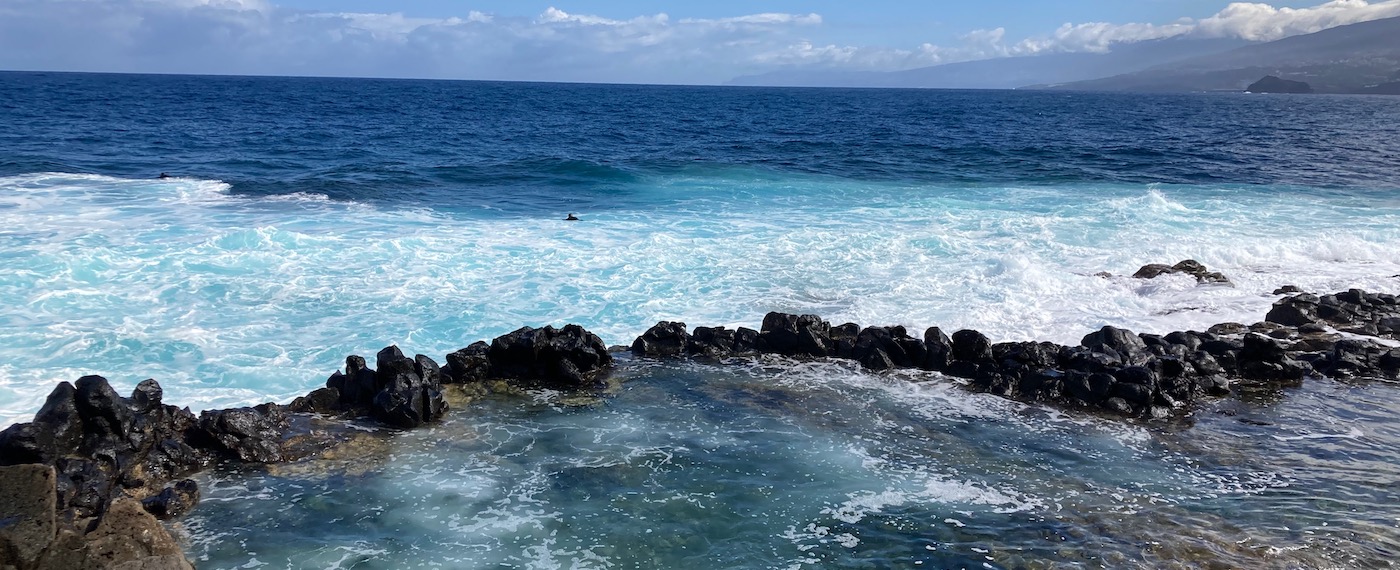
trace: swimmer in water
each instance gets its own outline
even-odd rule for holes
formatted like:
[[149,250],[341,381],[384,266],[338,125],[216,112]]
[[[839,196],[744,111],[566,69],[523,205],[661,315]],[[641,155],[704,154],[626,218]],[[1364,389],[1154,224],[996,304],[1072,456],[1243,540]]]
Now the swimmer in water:
[[577,218],[574,213],[569,213],[567,217],[563,220],[568,221],[579,221],[579,220],[578,216]]
[[158,179],[168,179],[173,177],[167,173],[163,172],[162,171],[158,177]]

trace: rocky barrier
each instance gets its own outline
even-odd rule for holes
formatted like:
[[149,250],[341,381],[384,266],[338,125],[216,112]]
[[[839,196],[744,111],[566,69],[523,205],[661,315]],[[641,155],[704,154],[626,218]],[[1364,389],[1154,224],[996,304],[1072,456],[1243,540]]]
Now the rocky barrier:
[[833,358],[854,360],[871,371],[913,367],[967,380],[969,389],[1013,399],[1136,417],[1165,417],[1189,407],[1197,398],[1227,396],[1236,383],[1287,385],[1310,377],[1397,379],[1400,374],[1400,350],[1379,341],[1400,336],[1400,297],[1352,290],[1320,297],[1304,293],[1278,300],[1264,321],[1255,324],[1223,323],[1203,331],[1181,331],[1164,335],[1140,334],[1109,326],[1085,336],[1077,347],[1045,342],[994,343],[975,329],[948,333],[933,326],[916,339],[902,326],[864,327],[851,323],[832,325],[815,315],[767,314],[760,330],[698,327],[691,334],[683,322],[660,322],[638,338],[630,348],[634,355],[649,358],[692,356],[714,357],[773,354],[796,358]]
[[186,477],[222,461],[264,464],[292,461],[319,454],[347,438],[346,420],[362,419],[397,428],[411,428],[440,419],[449,407],[443,391],[448,385],[489,380],[523,388],[541,386],[566,390],[596,387],[614,360],[599,337],[574,324],[561,328],[523,328],[487,343],[479,343],[447,356],[445,368],[423,354],[408,359],[395,345],[379,351],[372,369],[361,356],[348,356],[344,370],[333,373],[324,386],[287,405],[268,403],[253,407],[204,411],[200,415],[162,403],[162,389],[155,380],[142,381],[128,398],[117,394],[104,377],[88,376],[56,386],[32,422],[13,425],[0,433],[0,570],[107,568],[159,570],[191,568],[174,539],[157,520],[181,516],[199,501],[198,486]]
[[[605,381],[614,358],[600,338],[575,324],[559,328],[524,328],[446,355],[443,365],[423,354],[410,358],[393,345],[378,352],[372,369],[364,358],[354,355],[319,388],[287,405],[272,404],[194,413],[163,403],[160,384],[146,379],[127,398],[116,393],[104,377],[90,376],[58,384],[33,420],[0,431],[0,570],[79,568],[175,569],[192,567],[159,520],[179,517],[197,504],[200,490],[189,476],[222,461],[256,464],[280,463],[315,456],[347,439],[350,420],[408,429],[439,420],[448,410],[447,390],[483,391],[539,387],[568,390],[595,389]],[[919,339],[900,326],[832,325],[818,316],[768,313],[760,328],[688,327],[680,322],[659,322],[634,341],[629,350],[638,357],[719,359],[767,354],[799,359],[852,359],[871,371],[913,367],[962,379],[969,389],[1019,400],[1123,416],[1160,419],[1186,410],[1200,398],[1227,396],[1242,383],[1291,384],[1309,377],[1400,377],[1400,350],[1381,342],[1400,336],[1400,297],[1353,290],[1325,296],[1298,294],[1278,300],[1264,321],[1249,326],[1232,322],[1200,330],[1151,335],[1110,327],[1088,334],[1076,347],[1044,342],[994,343],[978,331],[928,328]]]

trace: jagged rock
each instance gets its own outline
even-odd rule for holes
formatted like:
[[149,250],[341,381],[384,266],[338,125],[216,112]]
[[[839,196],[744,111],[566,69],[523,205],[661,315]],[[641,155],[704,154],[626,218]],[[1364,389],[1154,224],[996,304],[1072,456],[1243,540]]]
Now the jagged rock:
[[1091,374],[1075,371],[1068,373],[1066,384],[1069,393],[1083,404],[1090,405],[1098,405],[1108,397],[1111,389],[1116,380],[1112,375],[1100,372]]
[[979,366],[970,384],[973,389],[980,392],[992,394],[1008,398],[1015,398],[1017,394],[1018,383],[1016,379],[1001,373],[993,366]]
[[56,485],[60,509],[69,510],[77,519],[98,514],[115,493],[123,489],[142,490],[161,483],[166,478],[192,472],[204,466],[210,458],[185,442],[185,433],[196,423],[191,413],[162,405],[160,386],[152,380],[140,383],[131,399],[121,398],[101,376],[88,376],[79,380],[76,387],[65,382],[56,386],[35,418],[34,422],[12,426],[0,434],[0,464],[40,463],[54,466],[57,472]]
[[1184,346],[1187,351],[1194,351],[1199,347],[1202,341],[1200,336],[1186,332],[1179,331],[1170,333],[1162,337],[1164,341],[1176,345]]
[[921,367],[927,370],[941,371],[947,368],[952,352],[952,340],[939,327],[931,327],[925,330],[924,339],[926,351],[926,358]]
[[549,326],[539,329],[525,327],[492,340],[488,355],[491,366],[490,377],[545,383],[550,386],[565,388],[589,388],[597,385],[600,377],[614,360],[601,339],[577,325],[570,324],[559,330]]
[[288,407],[292,412],[306,413],[332,414],[342,410],[340,402],[341,398],[339,389],[330,387],[323,387],[312,391],[305,396],[296,398]]
[[1105,326],[1099,330],[1086,336],[1081,340],[1081,345],[1094,351],[1109,354],[1126,364],[1144,364],[1150,356],[1147,352],[1147,344],[1138,336],[1130,331],[1109,326]]
[[1294,326],[1308,325],[1318,321],[1317,316],[1317,306],[1320,300],[1315,296],[1309,296],[1309,294],[1299,294],[1299,296],[1281,298],[1269,311],[1264,319],[1269,322],[1276,322],[1281,325]]
[[1170,266],[1163,264],[1150,264],[1142,266],[1133,274],[1133,278],[1150,279],[1166,274],[1174,274],[1183,273],[1195,277],[1198,283],[1204,284],[1208,283],[1231,284],[1228,278],[1218,272],[1209,271],[1204,265],[1194,260],[1187,259]]
[[900,326],[892,327],[867,327],[859,332],[850,353],[852,358],[861,362],[868,368],[875,370],[920,366],[925,360],[927,350],[923,341],[908,336],[906,328]]
[[735,332],[734,353],[741,354],[756,353],[758,350],[758,344],[759,332],[753,329],[742,327],[738,327]]
[[975,362],[989,360],[992,355],[990,342],[985,335],[977,331],[965,329],[954,333],[951,338],[951,357],[952,361]]
[[892,369],[896,367],[895,363],[883,349],[877,347],[868,349],[860,356],[856,359],[867,369],[877,371]]
[[112,388],[106,379],[100,376],[85,376],[76,381],[74,399],[78,415],[82,418],[83,445],[89,449],[108,448],[118,449],[130,446],[125,437],[132,425],[132,409]]
[[1065,381],[1069,376],[1062,371],[1057,369],[1042,369],[1031,374],[1022,376],[1018,388],[1019,392],[1023,397],[1032,401],[1043,402],[1058,402],[1062,400],[1065,388]]
[[156,411],[162,406],[163,394],[163,388],[153,379],[148,379],[139,383],[134,389],[130,399],[131,408],[137,413],[148,413]]
[[1273,291],[1272,295],[1280,295],[1296,293],[1301,293],[1305,292],[1299,287],[1294,285],[1285,285],[1280,287]]
[[184,515],[195,507],[200,499],[200,492],[196,481],[185,479],[163,489],[159,494],[143,499],[141,504],[145,510],[160,520],[167,520]]
[[199,419],[199,443],[218,452],[226,457],[250,463],[274,463],[284,460],[281,444],[288,426],[288,419],[281,406],[264,404],[259,406],[218,410],[209,410],[202,413]]
[[31,423],[12,425],[0,434],[0,465],[13,465],[32,463],[52,464],[60,454],[76,449],[81,445],[83,436],[83,425],[75,402],[76,390],[69,382],[61,382],[55,387]]
[[662,321],[653,326],[635,340],[631,347],[632,352],[635,356],[656,358],[680,356],[688,353],[692,338],[683,322],[672,322]]
[[406,429],[412,428],[440,419],[448,407],[441,390],[441,374],[439,366],[429,357],[420,354],[409,360],[396,346],[392,345],[381,350],[376,357],[375,380],[380,389],[373,399],[370,412],[373,417],[386,425]]
[[[720,326],[718,327],[696,327],[691,336],[687,349],[690,353],[714,357],[721,357],[733,354],[746,354],[754,352],[754,344],[756,340],[756,331],[749,329],[730,330]],[[753,334],[745,336],[745,331]]]
[[852,323],[846,323],[831,328],[829,332],[831,344],[829,348],[829,353],[832,357],[847,359],[857,359],[856,346],[862,330],[858,324]]
[[814,315],[799,315],[771,312],[765,316],[758,337],[757,347],[760,352],[799,357],[824,357],[832,355],[829,323]]
[[363,410],[368,408],[382,387],[378,381],[376,371],[368,367],[364,358],[357,355],[352,355],[346,358],[345,372],[336,372],[327,380],[326,387],[335,389],[339,392],[341,406],[350,410]]
[[991,346],[992,359],[998,366],[1002,373],[1015,379],[1019,379],[1053,367],[1057,366],[1060,347],[1052,343],[1024,342],[1015,343],[999,343]]
[[193,570],[193,566],[185,558],[177,542],[153,516],[146,512],[137,501],[130,499],[119,499],[114,501],[92,532],[84,535],[74,531],[62,531],[39,563],[39,569],[181,570]]
[[485,342],[479,341],[446,356],[446,362],[444,383],[457,384],[465,384],[481,382],[488,377],[490,370],[489,351],[490,345]]

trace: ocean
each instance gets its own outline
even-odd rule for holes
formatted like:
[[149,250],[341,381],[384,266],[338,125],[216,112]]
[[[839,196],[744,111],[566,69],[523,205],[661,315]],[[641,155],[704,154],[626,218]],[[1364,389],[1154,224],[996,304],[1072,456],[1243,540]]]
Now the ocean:
[[[1400,294],[1400,99],[1391,97],[731,88],[338,79],[0,73],[0,426],[30,419],[54,384],[96,372],[125,392],[147,377],[160,380],[169,403],[201,409],[287,401],[316,387],[351,354],[371,355],[388,344],[435,357],[524,326],[576,323],[622,346],[660,320],[756,328],[767,311],[818,314],[833,322],[981,330],[995,342],[1036,339],[1072,344],[1105,324],[1153,334],[1262,320],[1282,284],[1324,294],[1354,287]],[[1111,420],[969,393],[937,373],[874,374],[837,362],[655,363],[620,356],[617,387],[593,398],[545,391],[475,402],[426,430],[378,434],[372,457],[310,469],[225,467],[200,475],[205,501],[177,526],[200,568],[701,568],[1380,567],[1400,558],[1400,392],[1392,384],[1321,381],[1209,403],[1184,418],[1155,422]],[[1228,275],[1234,286],[1201,286],[1188,276],[1131,279],[1138,266],[1192,258]]]

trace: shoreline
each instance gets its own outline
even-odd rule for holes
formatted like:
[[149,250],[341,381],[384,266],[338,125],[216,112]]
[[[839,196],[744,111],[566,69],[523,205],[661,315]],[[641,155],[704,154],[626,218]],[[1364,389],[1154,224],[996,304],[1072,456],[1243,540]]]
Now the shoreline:
[[[94,565],[100,567],[138,561],[150,568],[189,568],[175,542],[155,520],[177,518],[199,503],[198,487],[188,477],[218,463],[277,464],[322,455],[351,440],[350,421],[367,420],[392,428],[409,429],[441,419],[450,406],[468,405],[475,396],[543,387],[568,391],[597,389],[607,380],[615,351],[582,327],[523,329],[446,355],[442,366],[428,356],[407,357],[394,345],[377,353],[374,368],[355,355],[321,387],[287,405],[273,404],[194,413],[163,404],[159,383],[149,379],[124,398],[97,375],[59,384],[32,422],[12,426],[0,433],[0,473],[17,493],[1,505],[0,519],[18,516],[26,523],[0,527],[0,562],[21,569]],[[973,329],[946,333],[935,326],[916,339],[903,327],[863,327],[850,323],[834,326],[813,315],[768,314],[759,330],[697,327],[691,332],[683,323],[661,322],[636,339],[628,350],[642,359],[694,358],[703,360],[771,354],[800,359],[836,358],[858,362],[866,370],[922,369],[965,380],[969,390],[1086,413],[1153,420],[1190,412],[1197,401],[1227,397],[1245,387],[1257,385],[1291,386],[1310,378],[1372,377],[1394,379],[1400,374],[1400,350],[1368,338],[1395,341],[1400,330],[1400,297],[1351,290],[1330,295],[1297,294],[1278,300],[1263,322],[1248,326],[1227,322],[1205,330],[1146,336],[1108,326],[1086,336],[1077,347],[1035,342],[995,343]],[[13,501],[26,502],[24,508],[12,513]]]

